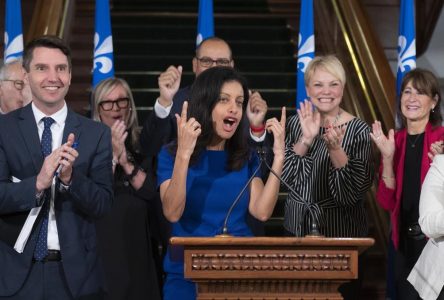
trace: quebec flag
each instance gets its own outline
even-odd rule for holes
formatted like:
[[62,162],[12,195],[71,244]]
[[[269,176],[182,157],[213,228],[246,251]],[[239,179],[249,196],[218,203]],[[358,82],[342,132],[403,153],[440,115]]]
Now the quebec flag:
[[5,19],[5,24],[4,43],[5,47],[4,56],[4,63],[8,63],[21,58],[23,54],[23,40],[22,25],[21,8],[21,4],[20,0],[6,0]]
[[113,48],[110,15],[109,0],[96,0],[95,19],[94,51],[93,74],[93,88],[102,80],[110,77],[114,77]]
[[313,8],[313,0],[302,0],[301,3],[300,24],[300,28],[298,44],[297,74],[297,87],[296,108],[299,108],[300,103],[304,101],[307,97],[304,79],[304,75],[306,68],[309,63],[314,57],[315,52]]
[[198,26],[197,32],[196,43],[197,47],[201,42],[207,38],[214,36],[214,29],[213,6],[213,0],[199,0]]
[[399,31],[398,42],[398,56],[397,79],[397,95],[399,96],[401,92],[400,90],[403,77],[407,72],[415,68],[416,68],[416,51],[415,28],[414,3],[414,0],[401,0],[400,5]]

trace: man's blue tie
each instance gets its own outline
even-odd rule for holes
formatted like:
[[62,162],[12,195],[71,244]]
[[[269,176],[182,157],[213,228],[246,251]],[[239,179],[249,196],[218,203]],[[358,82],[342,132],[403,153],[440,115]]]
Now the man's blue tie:
[[[50,193],[47,189],[44,193],[45,200],[44,204],[42,208],[43,219],[42,224],[40,229],[36,246],[34,252],[34,256],[35,260],[40,261],[46,257],[48,253],[47,243],[48,227],[48,220],[50,204]],[[42,120],[44,124],[44,128],[41,140],[41,150],[44,157],[48,156],[52,151],[52,135],[50,127],[55,122],[53,118],[48,117],[44,117]]]

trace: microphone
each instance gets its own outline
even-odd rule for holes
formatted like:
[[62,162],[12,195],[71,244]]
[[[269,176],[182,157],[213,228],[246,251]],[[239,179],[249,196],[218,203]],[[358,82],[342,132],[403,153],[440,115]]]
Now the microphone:
[[[282,183],[294,194],[297,195],[296,191],[286,182],[271,168],[266,159],[266,151],[264,147],[258,147],[257,151],[259,155],[261,165],[263,163],[264,163],[268,170]],[[322,236],[319,231],[318,226],[315,215],[314,215],[313,211],[307,201],[301,197],[300,198],[300,199],[306,207],[311,216],[312,221],[310,225],[310,234],[305,236],[308,237],[318,237]]]
[[222,234],[218,235],[215,236],[220,237],[231,237],[231,236],[228,232],[228,227],[227,225],[229,216],[230,216],[232,211],[237,204],[255,176],[261,167],[263,163],[261,159],[259,163],[259,164],[251,176],[238,195],[230,207],[224,220],[224,222],[222,230]]

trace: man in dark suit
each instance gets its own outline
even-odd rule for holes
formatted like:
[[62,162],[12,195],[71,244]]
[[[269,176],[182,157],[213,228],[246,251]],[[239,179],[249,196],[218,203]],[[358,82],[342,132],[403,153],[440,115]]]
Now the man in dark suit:
[[[184,101],[189,99],[190,85],[179,90],[182,73],[182,66],[169,66],[167,70],[160,75],[158,81],[160,94],[154,106],[153,112],[148,116],[144,123],[140,139],[142,149],[145,154],[155,155],[159,152],[161,147],[176,138],[177,130],[175,115],[176,113],[180,114]],[[201,42],[196,49],[196,54],[192,60],[193,72],[197,78],[204,70],[217,66],[235,67],[231,49],[226,41],[217,37],[211,37]],[[261,143],[265,140],[265,128],[263,124],[267,110],[267,103],[262,98],[259,92],[253,91],[250,96],[248,104],[247,116],[250,123],[251,129],[252,144]]]
[[[110,130],[104,125],[85,118],[69,110],[64,100],[71,81],[71,56],[69,48],[58,37],[46,36],[29,42],[25,49],[23,63],[26,73],[25,80],[31,88],[32,98],[31,104],[0,117],[0,299],[100,299],[103,288],[101,269],[96,250],[95,220],[108,211],[112,204],[112,151]],[[16,241],[29,212],[40,206],[40,210],[25,246],[21,249]]]

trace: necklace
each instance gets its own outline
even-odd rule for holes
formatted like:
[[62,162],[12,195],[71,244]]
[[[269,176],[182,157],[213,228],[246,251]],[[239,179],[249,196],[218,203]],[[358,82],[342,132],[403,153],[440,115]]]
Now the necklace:
[[[341,110],[340,108],[332,124],[332,127],[336,127],[336,125],[339,121],[341,116]],[[328,119],[325,119],[324,122],[324,126],[322,127],[326,128],[328,124],[327,125]]]
[[411,147],[411,148],[415,148],[417,142],[419,138],[420,137],[424,134],[423,133],[417,134],[412,143],[410,137],[414,135],[407,135],[407,140],[409,143]]

